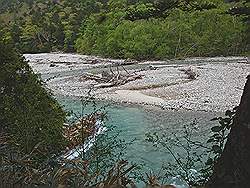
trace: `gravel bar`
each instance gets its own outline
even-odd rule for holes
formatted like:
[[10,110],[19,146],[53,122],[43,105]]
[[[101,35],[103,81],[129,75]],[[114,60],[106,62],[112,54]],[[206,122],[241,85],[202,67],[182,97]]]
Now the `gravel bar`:
[[[130,72],[135,72],[144,76],[142,79],[133,81],[121,86],[102,89],[92,89],[96,82],[89,80],[82,80],[81,76],[87,73],[95,73],[97,74],[115,64],[126,62],[126,60],[121,60],[105,59],[97,57],[75,54],[49,53],[41,54],[24,54],[24,56],[29,62],[35,73],[39,73],[48,86],[56,95],[73,96],[77,97],[82,96],[86,96],[91,89],[96,98],[104,100],[142,105],[156,106],[165,109],[172,109],[177,110],[182,109],[196,111],[207,111],[222,112],[238,105],[242,94],[247,75],[249,74],[250,68],[249,58],[245,57],[224,57],[202,58],[190,58],[182,60],[151,61],[137,62],[131,66],[126,66]],[[190,69],[197,75],[196,79],[189,79],[184,71]]]

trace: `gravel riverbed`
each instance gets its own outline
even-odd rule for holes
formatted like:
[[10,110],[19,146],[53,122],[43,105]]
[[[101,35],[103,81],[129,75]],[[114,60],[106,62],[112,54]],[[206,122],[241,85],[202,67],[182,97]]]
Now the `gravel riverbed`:
[[[112,67],[116,67],[119,64],[126,62],[125,60],[119,60],[105,59],[91,56],[72,54],[48,53],[42,54],[24,54],[24,57],[28,60],[30,65],[36,73],[41,74],[42,79],[45,80],[49,88],[57,95],[72,96],[86,96],[90,89],[96,98],[104,100],[142,105],[156,106],[165,109],[170,109],[177,110],[181,109],[197,111],[209,111],[222,112],[233,107],[238,105],[242,94],[246,78],[250,71],[250,63],[248,57],[226,57],[204,58],[191,58],[183,60],[152,61],[138,62],[124,66],[130,74],[134,73],[142,75],[142,79],[133,81],[121,86],[102,89],[92,89],[97,83],[91,80],[83,80],[82,77],[85,73],[99,74],[104,70],[108,70]],[[189,79],[184,71],[190,69],[197,75],[196,79]]]

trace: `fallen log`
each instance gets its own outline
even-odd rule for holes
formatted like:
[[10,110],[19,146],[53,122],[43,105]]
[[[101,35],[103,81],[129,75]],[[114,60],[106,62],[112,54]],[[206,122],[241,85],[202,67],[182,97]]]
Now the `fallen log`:
[[115,86],[115,83],[103,83],[101,84],[97,84],[93,87],[96,88],[106,88]]
[[83,80],[94,80],[98,82],[104,82],[107,80],[103,77],[98,75],[95,75],[90,73],[86,73],[86,74],[81,76],[80,80],[82,81]]
[[113,80],[112,82],[97,84],[93,87],[95,88],[105,88],[112,87],[116,86],[123,85],[129,82],[134,81],[138,79],[142,79],[142,75],[133,75],[133,76],[122,79],[118,80],[120,79]]

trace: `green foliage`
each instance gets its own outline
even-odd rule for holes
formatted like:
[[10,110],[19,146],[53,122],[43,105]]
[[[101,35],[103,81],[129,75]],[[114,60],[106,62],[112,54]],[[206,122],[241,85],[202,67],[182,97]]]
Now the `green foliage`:
[[79,0],[75,1],[71,0],[51,1],[31,0],[20,0],[18,1],[3,1],[0,5],[6,8],[0,11],[0,19],[5,20],[5,26],[9,31],[15,45],[21,52],[30,53],[57,51],[57,50],[68,52],[77,51],[81,53],[120,58],[153,59],[176,58],[180,58],[192,56],[202,56],[235,55],[247,53],[249,50],[249,27],[246,26],[249,21],[249,3],[245,1],[239,1],[230,3],[226,3],[220,0],[136,0],[86,0],[88,1]]
[[138,4],[129,6],[126,12],[126,19],[133,21],[135,20],[142,19],[148,19],[153,16],[155,11],[156,11],[155,7],[151,3],[148,3],[144,4]]
[[67,51],[74,51],[74,41],[78,32],[79,27],[82,20],[87,12],[81,13],[82,10],[85,10],[85,6],[80,9],[78,8],[81,7],[81,1],[76,2],[74,1],[60,1],[60,3],[53,3],[53,1],[44,1],[36,0],[32,1],[28,0],[20,0],[17,2],[1,2],[7,9],[3,10],[3,14],[0,14],[0,18],[5,22],[5,27],[10,30],[13,41],[21,52],[28,53],[46,52],[62,50]]
[[[111,57],[146,59],[154,59],[175,58],[193,56],[207,56],[230,55],[239,54],[241,51],[243,35],[245,28],[244,24],[237,18],[213,9],[212,10],[188,12],[177,9],[172,11],[168,17],[164,19],[151,19],[147,20],[143,19],[134,21],[125,20],[123,16],[116,17],[105,14],[101,15],[106,18],[101,22],[96,19],[90,18],[86,23],[84,34],[78,38],[76,45],[78,52],[101,55]],[[100,17],[99,13],[96,17]]]
[[0,107],[0,124],[4,131],[10,134],[12,143],[14,145],[23,152],[26,153],[30,153],[36,144],[40,143],[43,150],[40,152],[53,153],[60,151],[64,146],[64,140],[62,134],[63,123],[64,123],[66,114],[56,100],[52,97],[50,92],[46,89],[38,77],[33,72],[26,61],[19,55],[15,51],[12,45],[5,41],[1,40],[0,43]]

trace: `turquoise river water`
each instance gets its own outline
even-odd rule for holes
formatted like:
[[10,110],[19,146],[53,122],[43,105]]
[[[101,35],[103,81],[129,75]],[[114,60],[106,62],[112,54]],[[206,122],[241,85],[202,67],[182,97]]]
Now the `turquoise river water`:
[[[183,132],[183,126],[188,125],[193,126],[192,122],[196,121],[196,130],[193,134],[193,139],[203,140],[207,140],[210,128],[215,123],[209,120],[214,117],[222,114],[218,113],[187,111],[176,111],[162,110],[157,108],[116,104],[111,104],[106,107],[105,111],[107,112],[108,116],[107,125],[114,125],[120,133],[120,138],[129,141],[135,139],[132,145],[128,146],[125,158],[132,162],[145,163],[145,167],[154,171],[158,171],[163,162],[169,161],[173,160],[166,150],[154,148],[151,143],[145,142],[146,137],[145,134],[148,133],[158,132],[159,133],[163,131],[170,135],[174,133],[181,136]],[[56,97],[66,110],[75,112],[80,114],[82,107],[80,99],[59,96],[61,97]],[[86,114],[90,112],[92,108],[86,108],[84,112]],[[102,102],[99,106],[104,105]]]

